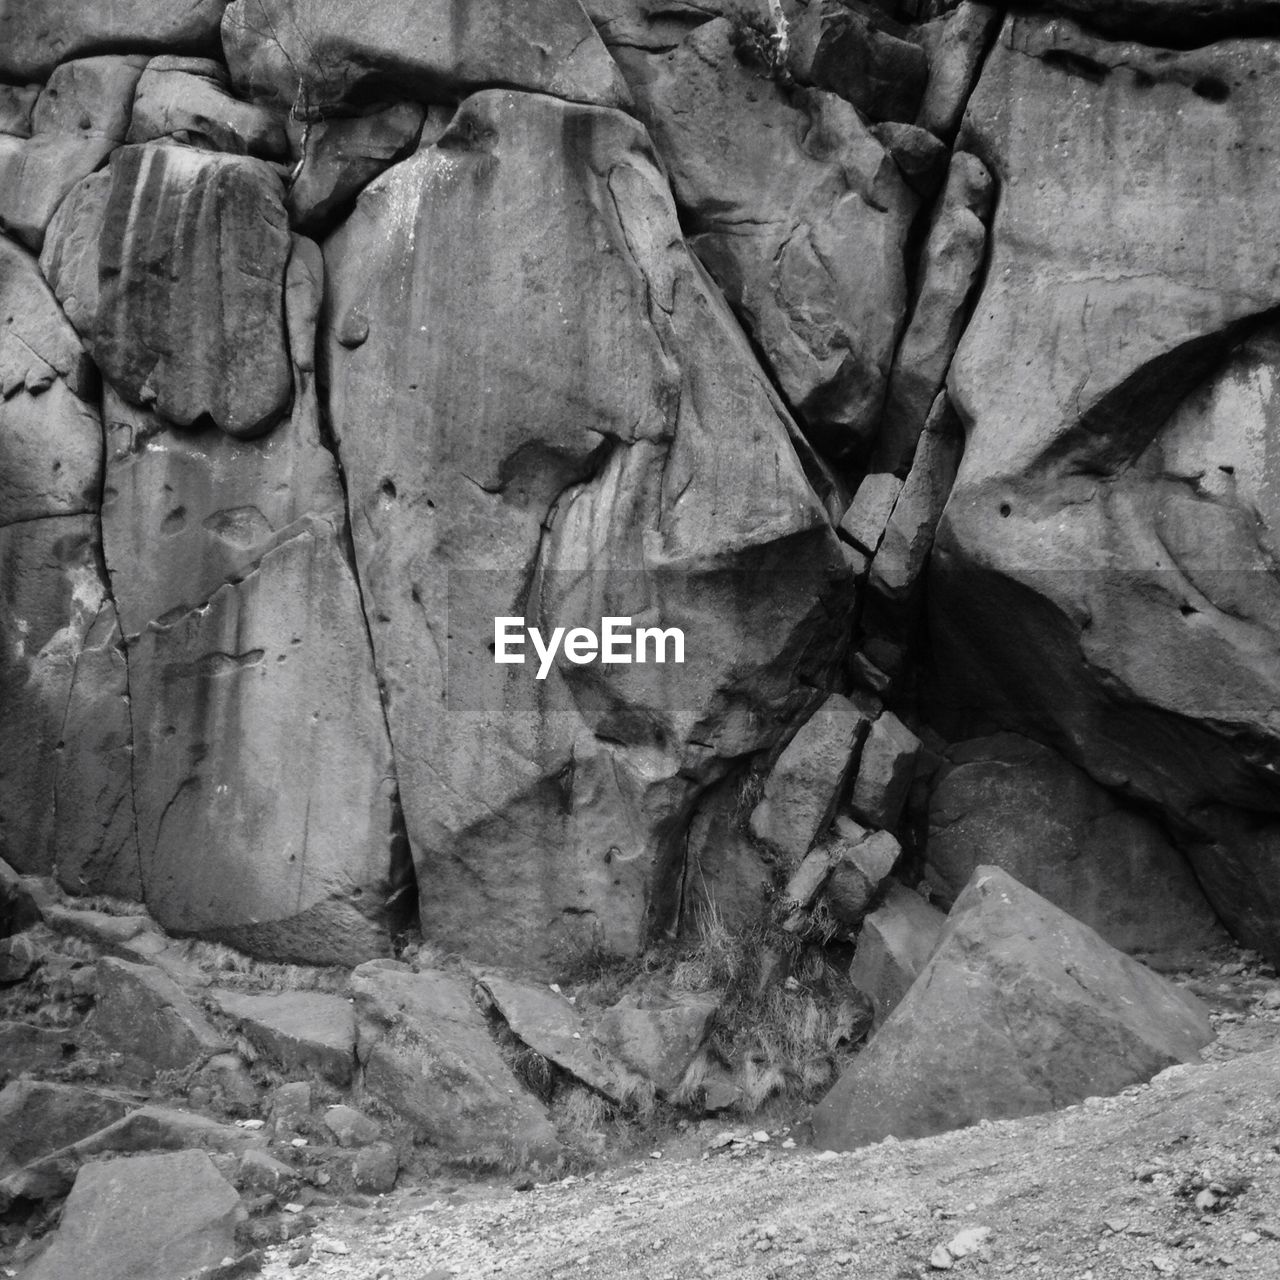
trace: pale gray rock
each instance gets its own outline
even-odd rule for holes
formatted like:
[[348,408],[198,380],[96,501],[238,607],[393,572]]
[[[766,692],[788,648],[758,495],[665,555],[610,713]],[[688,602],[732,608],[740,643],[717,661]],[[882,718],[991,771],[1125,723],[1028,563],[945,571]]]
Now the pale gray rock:
[[712,996],[669,992],[661,988],[626,995],[602,1014],[597,1024],[596,1035],[603,1046],[620,1061],[654,1085],[660,1093],[668,1095],[676,1090],[710,1031],[718,1003]]
[[353,1072],[355,1043],[355,1015],[350,1001],[345,996],[313,991],[294,991],[275,994],[252,994],[214,988],[207,995],[221,1013],[234,1021],[250,1043],[285,1072],[312,1071],[341,1087],[349,1083]]
[[852,503],[840,522],[839,529],[856,547],[870,556],[874,555],[879,546],[895,504],[902,490],[902,481],[891,473],[875,472],[866,476],[858,487]]
[[962,114],[976,80],[984,57],[995,36],[1000,17],[999,9],[992,5],[964,0],[951,11],[924,24],[919,29],[919,39],[928,59],[929,68],[928,79],[915,122],[948,143],[953,139],[961,121]]
[[956,903],[929,962],[863,1053],[858,1056],[813,1113],[817,1145],[847,1151],[886,1137],[920,1137],[989,1120],[1036,1114],[1144,1082],[1169,1065],[1199,1060],[1199,1051],[1214,1037],[1207,1010],[1195,997],[1110,947],[1099,936],[995,868],[981,867]]

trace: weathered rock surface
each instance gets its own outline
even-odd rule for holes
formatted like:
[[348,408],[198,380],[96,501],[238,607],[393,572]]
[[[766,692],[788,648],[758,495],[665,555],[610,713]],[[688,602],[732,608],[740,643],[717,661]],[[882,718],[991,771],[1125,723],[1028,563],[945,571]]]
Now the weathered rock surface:
[[[1272,384],[1278,351],[1274,330],[1256,323],[1280,298],[1280,259],[1264,228],[1278,178],[1270,156],[1280,141],[1280,110],[1257,86],[1276,74],[1280,45],[1270,40],[1229,41],[1174,55],[1089,39],[1067,23],[1019,17],[1008,21],[971,102],[963,138],[1002,181],[987,281],[950,373],[951,392],[968,432],[964,461],[939,534],[930,600],[935,649],[957,737],[996,725],[1050,740],[1098,780],[1161,807],[1172,823],[1202,803],[1235,806],[1261,823],[1280,808],[1280,666],[1273,660],[1280,622],[1275,533],[1279,517]],[[1216,846],[1229,879],[1254,855],[1229,841]],[[1230,925],[1247,909],[1228,894],[1213,903]]]
[[320,992],[296,991],[273,995],[261,995],[214,989],[208,995],[221,1013],[234,1020],[251,1043],[285,1071],[313,1071],[341,1087],[350,1082],[355,1058],[355,1014],[347,997]]
[[855,700],[832,694],[797,731],[770,771],[761,800],[750,817],[752,834],[794,858],[802,857],[834,816],[846,779],[868,727],[879,709],[872,699]]
[[[354,538],[418,874],[424,932],[440,945],[548,971],[568,945],[633,954],[649,931],[675,919],[684,825],[697,790],[728,770],[726,762],[771,744],[809,697],[793,683],[796,670],[835,652],[848,594],[843,556],[789,435],[789,423],[719,301],[681,244],[675,211],[641,127],[625,115],[502,91],[468,98],[444,136],[366,187],[351,218],[326,244],[330,410],[350,494]],[[493,665],[494,617],[519,614],[544,630],[625,615],[682,629],[690,639],[683,662],[582,668],[561,659],[540,682],[529,665]]]
[[[316,963],[357,963],[390,949],[384,910],[391,872],[393,770],[359,597],[333,525],[308,517],[297,524],[246,576],[175,619],[156,619],[129,648],[130,682],[135,740],[135,797],[144,896],[157,920],[172,932],[214,937],[253,952]],[[234,796],[233,804],[214,805],[212,796]]]
[[954,137],[986,51],[994,38],[999,20],[999,10],[993,5],[963,0],[953,10],[919,27],[919,39],[928,59],[929,75],[916,120],[918,125],[947,141]]
[[353,99],[396,95],[428,102],[454,100],[473,90],[501,84],[585,103],[616,106],[627,102],[626,87],[577,0],[552,0],[514,10],[497,0],[401,0],[375,8],[353,7],[341,0],[232,0],[222,23],[222,41],[236,87],[246,96],[266,98],[317,116]]
[[422,1138],[447,1154],[494,1166],[551,1162],[559,1151],[554,1131],[540,1103],[523,1089],[500,1056],[464,980],[433,969],[418,973],[398,962],[376,961],[360,966],[350,978],[358,1020],[358,1056],[364,1090],[413,1123]]
[[180,1152],[90,1164],[81,1169],[63,1212],[62,1223],[49,1250],[38,1259],[28,1273],[30,1280],[66,1280],[90,1274],[103,1280],[171,1280],[219,1263],[234,1252],[234,1234],[241,1202],[233,1187],[219,1174],[207,1155],[199,1152]]
[[704,912],[712,910],[731,932],[740,932],[760,919],[768,892],[773,886],[774,857],[768,847],[751,837],[747,826],[750,814],[742,795],[742,778],[730,777],[704,794],[689,825],[686,845],[685,882],[681,922],[684,929],[696,936]]
[[325,1110],[323,1121],[325,1127],[342,1147],[356,1147],[368,1145],[382,1138],[382,1127],[375,1121],[355,1108],[340,1103]]
[[224,155],[170,143],[120,147],[104,173],[93,175],[71,193],[51,226],[41,263],[50,283],[104,375],[127,400],[181,426],[215,425],[235,437],[255,437],[271,427],[289,407],[293,389],[284,312],[284,275],[291,248],[280,177],[266,162],[250,157]]
[[875,827],[891,829],[896,827],[913,778],[920,741],[892,712],[884,711],[871,725],[861,749],[849,804],[857,817]]
[[28,935],[23,934],[0,938],[0,986],[8,986],[22,981],[37,968],[41,961],[41,952]]
[[36,102],[32,113],[30,138],[22,140],[0,135],[0,226],[38,253],[51,218],[72,188],[96,169],[126,137],[135,89],[147,59],[136,55],[131,57],[101,56],[64,63],[55,70]]
[[19,138],[28,138],[31,132],[31,117],[41,86],[35,84],[21,85],[4,83],[0,85],[0,133]]
[[676,1090],[710,1031],[718,1005],[714,997],[669,992],[658,989],[626,995],[601,1015],[595,1033],[609,1052],[656,1087],[660,1093],[669,1094]]
[[136,964],[104,956],[97,965],[98,992],[93,1026],[96,1035],[110,1047],[153,1072],[198,1066],[203,1060],[229,1047],[224,1037],[218,1033],[175,981],[154,966]]
[[1116,36],[1179,48],[1205,44],[1225,37],[1258,33],[1273,34],[1280,12],[1274,0],[1050,0],[1047,8],[1080,20],[1092,28]]
[[389,166],[412,152],[420,142],[429,146],[445,128],[452,114],[451,108],[436,106],[425,108],[417,103],[401,102],[366,115],[318,121],[306,127],[301,167],[289,188],[286,205],[293,224],[305,230],[324,229],[339,219],[364,186]]
[[40,1070],[60,1065],[75,1059],[82,1037],[78,1031],[35,1026],[27,1023],[12,1021],[0,1021],[0,1083],[6,1084],[23,1072]]
[[1094,933],[995,868],[981,867],[955,904],[930,960],[905,997],[814,1112],[815,1140],[822,1147],[847,1150],[891,1135],[901,1138],[924,1136],[994,1118],[1034,1114],[1146,1081],[1167,1065],[1198,1060],[1198,1051],[1214,1037],[1205,1008],[1192,996],[1112,948]]
[[621,49],[619,55],[691,231],[691,244],[748,328],[785,395],[813,439],[836,456],[856,451],[867,442],[874,428],[907,301],[902,249],[917,202],[890,157],[846,101],[817,89],[789,95],[735,58],[731,23],[719,19],[698,27],[677,49],[658,55]]
[[29,883],[4,861],[0,859],[0,937],[9,937],[22,932],[41,920],[41,912],[37,901],[29,887]]
[[283,161],[289,155],[289,142],[281,114],[254,104],[238,101],[228,90],[228,73],[220,62],[163,55],[150,60],[138,81],[126,141],[132,143],[169,140],[223,152]]
[[1158,951],[1204,945],[1218,933],[1217,922],[1185,859],[1151,818],[1126,806],[1049,748],[1010,733],[955,745],[935,778],[929,799],[928,877],[944,906],[952,903],[980,864],[996,865],[1125,952]]
[[921,276],[909,322],[895,356],[876,445],[876,461],[888,471],[906,472],[932,407],[943,385],[966,318],[967,304],[982,265],[993,193],[991,176],[978,158],[961,151],[952,156],[948,180],[923,249]]
[[825,888],[825,897],[833,917],[846,926],[858,924],[868,913],[902,854],[901,845],[889,831],[867,832],[847,819],[837,819],[836,833],[845,836]]
[[131,1108],[124,1099],[111,1093],[76,1086],[29,1080],[14,1080],[0,1091],[0,1178],[5,1177],[38,1158],[70,1145],[120,1119]]
[[43,0],[39,5],[7,4],[0,13],[0,75],[17,80],[44,80],[57,65],[81,54],[109,47],[143,51],[164,50],[185,53],[206,53],[217,49],[219,26],[226,0],[195,0],[175,7],[164,0],[117,0],[104,4],[85,4],[78,0]]
[[886,889],[883,903],[863,920],[849,974],[850,982],[870,1000],[873,1012],[873,1029],[878,1029],[906,994],[927,963],[946,923],[945,915],[916,892],[892,880]]

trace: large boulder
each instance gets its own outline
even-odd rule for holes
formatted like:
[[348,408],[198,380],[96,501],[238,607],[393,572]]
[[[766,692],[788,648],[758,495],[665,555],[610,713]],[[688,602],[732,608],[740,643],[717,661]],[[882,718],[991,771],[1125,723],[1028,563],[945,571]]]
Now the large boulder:
[[240,1212],[239,1196],[204,1152],[187,1151],[90,1164],[81,1169],[64,1209],[61,1225],[51,1246],[26,1273],[30,1280],[68,1280],[75,1276],[93,1275],[98,1280],[173,1280],[216,1265],[235,1252],[235,1230]]
[[926,872],[944,905],[951,905],[980,864],[996,865],[1125,952],[1160,951],[1205,944],[1221,936],[1219,926],[1185,858],[1151,816],[1127,806],[1049,748],[1016,735],[1006,734],[956,744],[935,776],[930,790]]
[[[449,949],[549,972],[578,947],[631,955],[677,914],[685,828],[697,791],[726,773],[731,761],[772,744],[814,697],[796,678],[822,683],[841,642],[851,583],[816,485],[829,487],[821,469],[797,455],[793,428],[721,302],[683,246],[668,188],[640,125],[620,112],[568,105],[546,96],[493,91],[468,98],[443,136],[369,185],[346,224],[327,241],[326,358],[331,417],[350,497],[354,543],[396,755],[426,937]],[[548,636],[555,625],[599,627],[607,615],[684,631],[683,661],[658,662],[577,665],[563,654],[538,677],[538,664],[495,665],[495,617],[519,616]]]
[[[1280,255],[1268,229],[1280,182],[1272,157],[1280,143],[1280,103],[1265,89],[1280,69],[1280,41],[1237,39],[1182,53],[1106,44],[1065,22],[1018,16],[1008,19],[969,106],[961,144],[982,157],[1001,182],[986,283],[949,374],[951,393],[968,433],[963,460],[935,546],[930,602],[939,680],[932,702],[958,738],[999,726],[1051,742],[1100,782],[1159,807],[1180,835],[1224,862],[1223,875],[1202,877],[1221,916],[1256,944],[1274,950],[1280,894],[1274,867],[1248,832],[1275,823],[1280,807],[1280,665],[1273,660],[1280,631],[1280,585],[1275,576],[1280,509],[1274,447],[1280,332],[1260,319],[1280,301]],[[1187,815],[1208,804],[1240,810],[1245,834],[1206,840],[1206,829],[1187,830]],[[1219,888],[1244,877],[1263,890],[1247,905]]]
[[732,22],[722,19],[701,25],[675,49],[657,54],[622,49],[619,55],[691,233],[690,243],[747,327],[786,397],[819,447],[839,456],[864,447],[874,431],[907,302],[903,249],[917,203],[890,156],[847,101],[818,89],[788,92],[736,58]]
[[69,194],[51,225],[41,264],[54,290],[107,380],[129,401],[181,426],[215,425],[234,436],[251,438],[270,428],[288,410],[293,390],[283,304],[285,271],[291,250],[280,175],[265,161],[159,142],[119,148],[105,171],[90,176]]
[[821,1146],[845,1151],[888,1137],[921,1137],[989,1119],[1009,1118],[1051,1110],[1146,1081],[1168,1065],[1199,1060],[1199,1052],[1213,1037],[1207,1011],[1195,997],[1110,947],[1094,931],[1074,920],[997,868],[979,867],[955,905],[929,961],[863,1053],[858,1056],[814,1112],[815,1141]]
[[122,1118],[131,1106],[119,1095],[77,1086],[28,1080],[14,1080],[0,1091],[0,1178],[6,1177],[34,1160],[74,1143]]
[[104,48],[191,53],[215,52],[218,47],[218,29],[227,0],[194,0],[177,6],[161,0],[42,0],[38,5],[9,1],[0,7],[0,77],[17,81],[46,79],[59,63]]
[[391,961],[373,961],[354,970],[350,982],[358,1020],[357,1054],[362,1091],[411,1123],[419,1137],[450,1157],[478,1166],[504,1167],[552,1162],[559,1152],[554,1130],[541,1103],[522,1087],[499,1053],[465,979],[437,970],[414,971],[407,965]]
[[271,99],[318,118],[349,100],[365,100],[377,95],[432,101],[454,100],[472,90],[500,84],[586,103],[623,106],[627,97],[625,85],[577,0],[545,0],[538,4],[513,7],[500,0],[399,0],[392,3],[354,5],[344,0],[232,0],[222,24],[223,46],[237,88],[246,96]]
[[315,1072],[342,1088],[350,1082],[355,1059],[355,1015],[347,997],[318,991],[290,991],[277,994],[257,994],[215,989],[208,996],[222,1014],[234,1021],[251,1044],[285,1072]]

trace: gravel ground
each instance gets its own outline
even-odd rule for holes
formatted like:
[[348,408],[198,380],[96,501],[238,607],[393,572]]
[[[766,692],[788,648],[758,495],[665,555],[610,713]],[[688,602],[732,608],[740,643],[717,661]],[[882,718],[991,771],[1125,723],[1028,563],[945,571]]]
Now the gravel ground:
[[994,1123],[910,1143],[889,1141],[846,1155],[788,1146],[789,1136],[699,1125],[683,1137],[681,1147],[608,1171],[519,1191],[506,1184],[435,1185],[394,1193],[368,1206],[327,1208],[309,1242],[271,1249],[262,1272],[270,1280],[437,1280],[487,1276],[685,1279],[689,1277],[865,1277],[870,1280],[954,1274],[1034,1276],[1062,1280],[1102,1280],[1110,1276],[1213,1275],[1280,1278],[1280,1013],[1280,987],[1201,985],[1215,1007],[1220,1036],[1203,1065],[1171,1068],[1149,1084],[1041,1117]]

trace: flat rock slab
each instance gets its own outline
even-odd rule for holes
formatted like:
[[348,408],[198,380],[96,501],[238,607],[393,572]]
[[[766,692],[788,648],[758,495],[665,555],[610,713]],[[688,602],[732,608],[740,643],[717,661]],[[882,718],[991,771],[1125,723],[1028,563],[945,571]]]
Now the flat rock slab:
[[202,1061],[229,1047],[225,1038],[218,1033],[173,979],[155,966],[135,964],[104,956],[97,965],[98,1000],[93,1019],[93,1031],[110,1047],[124,1054],[126,1058],[152,1071],[180,1069]]
[[118,1095],[77,1086],[23,1079],[11,1081],[0,1093],[0,1177],[4,1177],[32,1161],[77,1141],[121,1119],[131,1106]]
[[344,1086],[351,1080],[356,1036],[354,1011],[347,997],[319,992],[294,991],[275,995],[254,995],[214,988],[208,995],[222,1013],[235,1020],[252,1043],[285,1070],[313,1070],[337,1085]]
[[96,1280],[174,1280],[235,1254],[234,1236],[240,1197],[204,1153],[187,1151],[91,1164],[80,1171],[66,1205],[60,1227],[52,1245],[28,1273],[28,1280],[78,1280],[91,1275]]
[[843,1075],[814,1112],[815,1142],[822,1147],[846,1151],[891,1136],[913,1139],[991,1119],[1037,1114],[1145,1082],[1168,1065],[1198,1060],[1198,1051],[1214,1037],[1206,1010],[1197,999],[1109,946],[1092,930],[1069,917],[998,868],[980,867],[955,905],[930,961],[866,1050]]
[[547,987],[514,981],[495,973],[479,973],[478,981],[514,1034],[534,1051],[616,1103],[624,1101],[634,1080],[630,1072],[593,1041],[587,1022],[565,998]]
[[559,1149],[554,1130],[542,1106],[525,1091],[501,1057],[464,979],[434,969],[418,973],[395,961],[373,961],[358,967],[350,977],[358,1018],[358,1055],[364,1091],[413,1123],[423,1138],[449,1155],[479,1165],[504,1167],[554,1161]]

